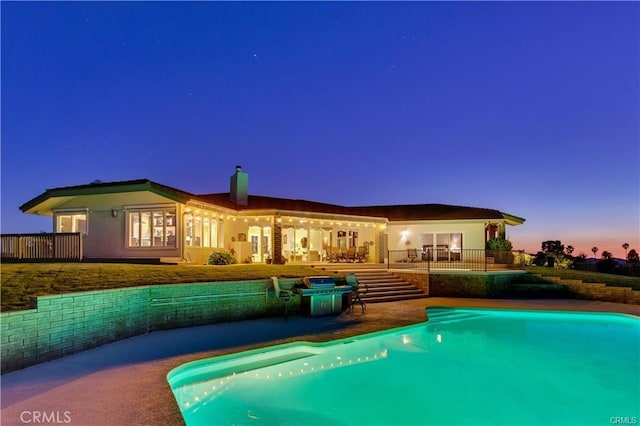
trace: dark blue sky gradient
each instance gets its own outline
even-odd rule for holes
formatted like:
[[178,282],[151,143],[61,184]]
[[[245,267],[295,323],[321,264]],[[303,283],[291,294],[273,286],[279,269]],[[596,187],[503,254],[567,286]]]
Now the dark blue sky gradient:
[[51,231],[51,220],[22,214],[17,207],[47,188],[104,181],[146,178],[195,193],[224,192],[237,163],[249,174],[249,193],[351,205],[410,203],[445,203],[494,208],[527,218],[526,224],[508,230],[515,247],[535,252],[544,239],[559,239],[590,255],[593,244],[622,257],[623,241],[640,251],[640,83],[640,4],[603,2],[371,2],[185,3],[163,2],[2,2],[2,233]]

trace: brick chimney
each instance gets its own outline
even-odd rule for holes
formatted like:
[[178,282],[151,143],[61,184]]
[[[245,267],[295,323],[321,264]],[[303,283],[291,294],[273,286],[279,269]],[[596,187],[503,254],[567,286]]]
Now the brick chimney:
[[237,205],[246,206],[248,205],[248,174],[243,172],[240,165],[236,165],[236,170],[235,174],[231,176],[230,183],[230,198],[233,203]]

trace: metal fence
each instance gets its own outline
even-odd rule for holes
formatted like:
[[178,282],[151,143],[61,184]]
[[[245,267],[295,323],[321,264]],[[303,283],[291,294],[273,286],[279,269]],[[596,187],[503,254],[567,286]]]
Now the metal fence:
[[524,259],[524,251],[520,250],[512,251],[499,251],[479,249],[429,249],[423,250],[411,249],[403,250],[389,250],[387,257],[387,268],[420,269],[430,271],[445,271],[449,270],[462,271],[487,271],[510,270],[523,270],[525,266]]
[[0,253],[2,262],[30,262],[63,261],[81,261],[83,257],[82,237],[82,233],[39,233],[37,234],[4,234],[0,235]]

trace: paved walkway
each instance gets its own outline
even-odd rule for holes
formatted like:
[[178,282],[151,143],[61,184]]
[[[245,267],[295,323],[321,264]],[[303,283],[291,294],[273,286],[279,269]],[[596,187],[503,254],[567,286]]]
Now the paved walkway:
[[363,315],[358,306],[352,314],[346,312],[336,317],[290,317],[288,323],[281,318],[272,318],[155,332],[102,346],[98,348],[1,376],[1,422],[3,426],[31,424],[43,424],[43,414],[50,424],[95,425],[182,425],[183,421],[166,378],[168,371],[188,361],[264,346],[298,340],[325,341],[422,322],[426,319],[425,306],[461,306],[617,312],[640,316],[640,306],[580,300],[500,300],[445,298],[429,298],[400,302],[368,305],[367,313]]

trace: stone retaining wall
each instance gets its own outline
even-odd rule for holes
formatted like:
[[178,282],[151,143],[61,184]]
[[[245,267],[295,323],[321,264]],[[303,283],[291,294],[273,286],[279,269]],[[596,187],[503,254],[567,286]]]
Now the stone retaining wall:
[[517,281],[524,272],[467,272],[443,273],[429,272],[429,295],[435,297],[501,297],[510,284]]
[[[285,308],[280,301],[274,298],[270,280],[164,285],[148,286],[47,296],[34,298],[34,309],[0,314],[1,346],[1,368],[2,374],[108,343],[156,330],[184,327],[265,316],[283,314]],[[288,288],[300,282],[300,279],[280,279],[281,287]],[[297,311],[300,306],[300,298],[296,297],[290,304],[290,311]]]
[[429,295],[429,274],[421,271],[421,272],[402,271],[402,272],[397,271],[393,271],[393,274],[424,291],[426,295]]
[[608,286],[603,283],[585,283],[581,280],[563,279],[559,277],[545,276],[541,276],[542,279],[565,286],[578,297],[583,299],[604,301],[620,303],[635,304],[640,305],[640,291],[627,287]]

